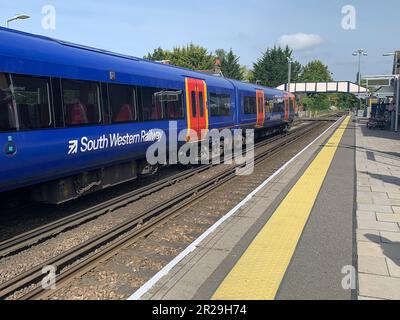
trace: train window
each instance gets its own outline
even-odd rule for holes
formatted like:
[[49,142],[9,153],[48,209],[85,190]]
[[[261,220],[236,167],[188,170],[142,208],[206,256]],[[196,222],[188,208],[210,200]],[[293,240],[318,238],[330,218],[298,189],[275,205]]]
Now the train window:
[[280,107],[278,107],[278,111],[276,112],[284,113],[285,111],[285,102],[283,101],[277,105]]
[[202,91],[199,91],[199,101],[200,107],[199,105],[200,111],[200,117],[203,118],[204,116],[204,95]]
[[102,107],[103,123],[106,125],[108,125],[112,123],[111,119],[112,113],[110,110],[109,88],[107,83],[101,83],[101,95]]
[[285,102],[281,99],[274,101],[273,110],[273,112],[276,113],[283,113],[285,109],[284,103]]
[[273,100],[269,100],[268,102],[268,99],[265,103],[266,108],[266,112],[269,113],[273,112],[273,108],[274,104]]
[[0,73],[0,131],[15,131],[17,128],[17,111],[15,105],[13,101],[12,96],[10,77],[4,73]]
[[222,94],[210,93],[210,110],[211,116],[227,116],[231,115],[231,96],[228,94]]
[[100,99],[100,88],[98,83],[92,82],[73,80],[63,80],[62,86],[65,117],[66,126],[88,125],[93,124],[98,124],[101,122]]
[[28,129],[33,129],[48,128],[52,126],[52,122],[50,100],[50,89],[49,80],[44,78],[37,78],[28,76],[12,75],[13,93],[17,109],[19,128],[23,130]]
[[156,98],[164,91],[162,89],[149,87],[142,87],[142,107],[143,117],[144,121],[155,121],[164,119],[163,108],[160,99]]
[[257,112],[257,108],[256,97],[252,97],[246,96],[244,98],[244,113],[247,114],[256,114]]
[[193,90],[191,93],[191,99],[192,113],[192,117],[195,118],[196,118],[197,114],[197,109],[196,94]]
[[182,92],[181,90],[166,89],[155,94],[155,99],[157,100],[157,104],[161,104],[164,110],[164,113],[167,119],[171,120],[175,120],[184,119]]
[[53,78],[52,77],[51,82],[52,100],[54,117],[55,127],[58,128],[64,128],[65,126],[64,119],[64,115],[62,103],[61,85],[61,81],[60,78]]
[[136,91],[134,87],[125,85],[117,85],[111,84],[108,88],[109,96],[109,100],[111,111],[111,115],[112,123],[120,123],[136,121],[137,120],[136,101]]

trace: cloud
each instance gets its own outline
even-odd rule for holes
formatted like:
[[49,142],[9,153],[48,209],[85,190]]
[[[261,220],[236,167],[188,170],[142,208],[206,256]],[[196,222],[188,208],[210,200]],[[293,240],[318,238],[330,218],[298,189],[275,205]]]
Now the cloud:
[[281,46],[288,46],[292,49],[296,51],[300,51],[309,50],[314,48],[324,43],[325,39],[318,35],[314,34],[296,33],[298,34],[287,35],[283,35],[279,38],[278,43]]

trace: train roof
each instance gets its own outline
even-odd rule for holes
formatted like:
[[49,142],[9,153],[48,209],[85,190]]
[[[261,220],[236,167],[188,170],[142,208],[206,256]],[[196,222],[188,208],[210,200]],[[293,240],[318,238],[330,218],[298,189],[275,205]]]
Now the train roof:
[[273,96],[282,96],[289,93],[282,91],[278,89],[267,87],[251,83],[239,81],[237,80],[229,80],[240,90],[246,91],[259,90],[264,90],[266,94]]
[[[32,34],[16,30],[0,27],[0,56],[15,57],[29,61],[34,61],[57,66],[50,69],[44,75],[58,76],[63,77],[62,73],[70,71],[71,67],[80,67],[84,69],[93,69],[107,72],[107,79],[110,71],[122,74],[132,74],[147,78],[161,78],[171,81],[183,81],[183,77],[191,77],[206,80],[209,85],[224,87],[228,89],[233,89],[233,85],[242,90],[258,89],[267,91],[270,94],[282,95],[283,91],[280,90],[214,76],[175,66],[167,65],[132,56],[72,43],[44,36]],[[0,58],[0,67],[4,67],[9,72],[18,72],[11,70],[13,67],[8,63],[3,64]],[[41,75],[39,70],[35,69],[33,74]]]

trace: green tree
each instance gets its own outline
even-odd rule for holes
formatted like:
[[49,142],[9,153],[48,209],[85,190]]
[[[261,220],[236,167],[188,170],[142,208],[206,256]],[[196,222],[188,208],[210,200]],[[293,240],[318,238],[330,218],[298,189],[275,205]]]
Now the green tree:
[[243,76],[243,80],[251,83],[255,83],[254,77],[254,73],[253,70],[250,69],[245,66],[242,66],[241,68]]
[[191,43],[190,45],[179,47],[174,47],[172,51],[164,50],[161,48],[156,49],[151,55],[150,53],[144,58],[155,61],[162,60],[170,60],[173,65],[182,67],[194,70],[205,70],[212,69],[215,61],[215,57],[205,48]]
[[194,70],[208,70],[213,68],[215,62],[215,58],[212,53],[209,53],[207,49],[203,47],[195,45],[191,43],[191,44],[181,47],[175,47],[172,52],[171,60],[173,64],[179,66],[187,68]]
[[[288,82],[288,58],[292,58],[293,51],[287,46],[286,48],[278,47],[274,46],[273,48],[269,48],[258,60],[253,66],[254,70],[254,81],[260,81],[261,84],[266,86],[275,87]],[[293,82],[298,81],[299,76],[301,69],[301,64],[296,61],[292,61],[292,72],[291,79]]]
[[299,81],[304,82],[327,82],[332,81],[331,71],[330,73],[328,66],[324,65],[320,60],[314,60],[305,65],[302,70],[299,79]]
[[149,53],[143,58],[145,59],[153,61],[157,61],[168,60],[170,59],[170,52],[162,49],[161,46],[153,51],[153,53]]
[[[320,60],[314,60],[305,65],[302,69],[299,79],[300,82],[327,82],[332,81],[331,71],[330,73],[328,66],[324,65]],[[314,111],[328,110],[333,103],[332,95],[322,93],[320,94],[309,94],[302,99],[302,104],[309,110]]]
[[215,56],[221,60],[221,61],[226,58],[227,52],[223,49],[219,49],[215,50]]
[[239,57],[234,54],[232,49],[228,52],[222,49],[218,49],[217,51],[216,49],[216,56],[220,59],[221,63],[221,70],[224,76],[224,77],[237,80],[243,80],[244,76],[243,73],[243,69],[241,65],[239,63]]
[[332,99],[334,103],[335,106],[339,109],[349,109],[353,108],[358,107],[359,100],[352,94],[346,93],[337,93],[332,95]]
[[309,94],[302,98],[302,103],[305,108],[314,112],[318,111],[327,110],[330,108],[330,100],[328,95],[326,94]]

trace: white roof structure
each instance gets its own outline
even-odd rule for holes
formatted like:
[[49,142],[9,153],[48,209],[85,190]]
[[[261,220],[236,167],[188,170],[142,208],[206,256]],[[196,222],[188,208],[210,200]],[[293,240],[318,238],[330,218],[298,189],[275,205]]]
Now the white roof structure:
[[400,76],[397,75],[366,75],[368,76],[363,76],[362,78],[366,83],[368,88],[372,88],[371,87],[375,89],[373,93],[373,95],[377,97],[382,98],[394,97],[396,94],[395,95],[396,87],[395,89],[396,84],[397,84],[395,80]]
[[290,90],[288,90],[288,84],[284,84],[280,85],[277,89],[286,91],[290,91],[292,93],[335,93],[340,92],[340,93],[363,94],[367,94],[368,92],[367,88],[360,86],[359,85],[349,81],[339,81],[337,82],[325,82],[291,83],[290,86]]

